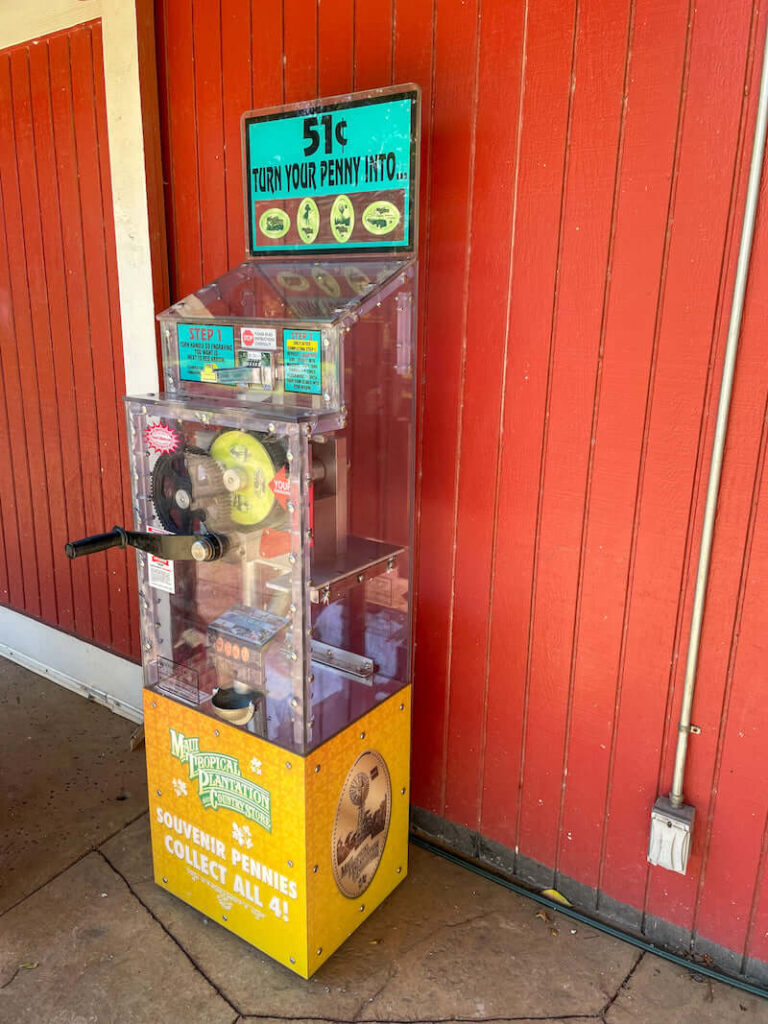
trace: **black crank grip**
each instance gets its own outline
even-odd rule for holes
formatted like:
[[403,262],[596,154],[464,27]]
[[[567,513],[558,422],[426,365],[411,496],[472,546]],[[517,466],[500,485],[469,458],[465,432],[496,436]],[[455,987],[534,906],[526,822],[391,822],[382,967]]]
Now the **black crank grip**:
[[100,552],[115,547],[125,547],[127,543],[126,531],[120,527],[115,527],[112,531],[67,543],[65,547],[65,552],[68,558],[72,559]]

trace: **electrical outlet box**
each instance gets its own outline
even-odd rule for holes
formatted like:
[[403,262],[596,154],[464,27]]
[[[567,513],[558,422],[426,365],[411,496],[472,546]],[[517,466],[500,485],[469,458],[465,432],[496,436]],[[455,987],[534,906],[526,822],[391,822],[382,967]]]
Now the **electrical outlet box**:
[[687,805],[675,808],[668,797],[662,796],[657,799],[652,810],[649,846],[647,858],[649,863],[682,874],[686,874],[691,849],[695,812],[695,807]]

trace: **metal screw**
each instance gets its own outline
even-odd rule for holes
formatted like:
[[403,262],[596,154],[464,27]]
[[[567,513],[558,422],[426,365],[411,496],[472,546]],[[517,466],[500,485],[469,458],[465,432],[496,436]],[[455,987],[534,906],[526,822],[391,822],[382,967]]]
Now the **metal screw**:
[[364,740],[366,736],[366,734],[363,730],[360,735],[361,740]]
[[168,881],[166,877],[164,877],[163,876],[162,881],[167,884],[167,880]]
[[406,787],[402,787],[400,793],[401,791],[401,795],[404,795],[406,792]]
[[157,707],[157,703],[155,701],[151,701],[151,706],[153,709]]
[[293,861],[288,859],[287,864],[289,868],[293,868]]
[[156,795],[160,796],[162,795],[162,791],[159,789],[156,790]]
[[214,736],[218,737],[220,734],[219,730],[215,728],[214,732]]
[[314,865],[313,869],[313,873],[317,873],[318,871],[318,865]]
[[314,769],[315,773],[319,773],[321,769],[321,765],[317,764]]
[[292,765],[290,761],[286,761],[285,764],[286,769],[291,769]]
[[320,956],[322,953],[322,947],[321,947],[317,949],[316,954],[316,955]]
[[402,867],[398,867],[396,870],[396,871],[399,875],[402,871]]
[[295,957],[291,956],[289,957],[289,961],[291,964],[295,964],[296,962]]

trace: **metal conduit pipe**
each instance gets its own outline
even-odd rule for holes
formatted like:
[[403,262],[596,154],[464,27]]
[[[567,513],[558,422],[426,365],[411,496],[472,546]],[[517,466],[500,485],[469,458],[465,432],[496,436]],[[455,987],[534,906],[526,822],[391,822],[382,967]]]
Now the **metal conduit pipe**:
[[764,43],[761,81],[747,192],[731,309],[704,515],[704,519],[695,590],[672,786],[669,797],[671,805],[677,809],[683,806],[683,792],[689,735],[691,731],[691,712],[694,694],[715,519],[734,374],[751,253],[766,139],[766,126],[768,122],[768,27]]

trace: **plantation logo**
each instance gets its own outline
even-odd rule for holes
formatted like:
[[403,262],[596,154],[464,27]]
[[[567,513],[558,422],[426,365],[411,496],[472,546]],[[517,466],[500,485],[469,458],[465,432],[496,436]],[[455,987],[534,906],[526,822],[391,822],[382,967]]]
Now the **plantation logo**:
[[204,808],[214,810],[221,808],[229,809],[256,823],[271,833],[271,796],[269,791],[242,776],[238,759],[221,753],[201,751],[198,737],[188,737],[170,728],[170,755],[188,766],[189,780],[197,780],[199,798]]

